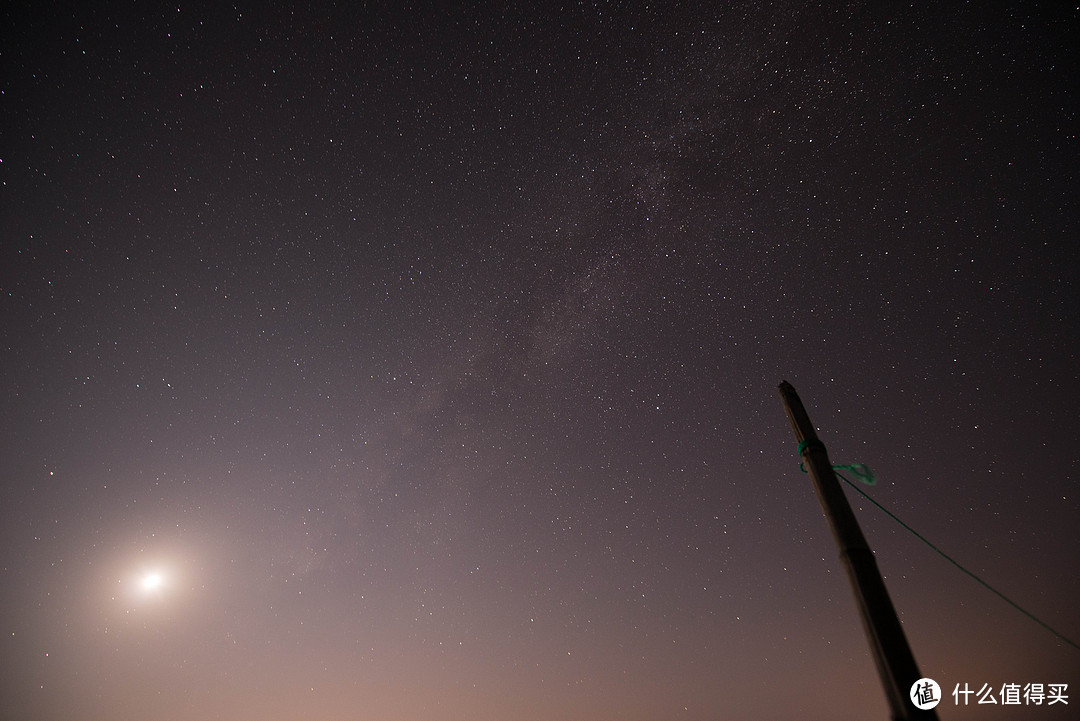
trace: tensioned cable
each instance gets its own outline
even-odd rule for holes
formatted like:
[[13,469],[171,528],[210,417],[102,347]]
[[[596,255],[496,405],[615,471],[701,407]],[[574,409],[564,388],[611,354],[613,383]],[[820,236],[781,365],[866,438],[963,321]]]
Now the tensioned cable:
[[[1020,612],[1075,649],[1080,650],[1080,645],[1070,639],[1019,605],[947,554],[870,496],[857,485],[842,474],[839,470],[851,470],[864,484],[873,485],[876,481],[868,467],[862,464],[833,466],[834,472],[840,478],[876,507],[925,544],[936,553]],[[800,467],[803,472],[807,472],[800,462]],[[803,448],[800,443],[800,453]]]

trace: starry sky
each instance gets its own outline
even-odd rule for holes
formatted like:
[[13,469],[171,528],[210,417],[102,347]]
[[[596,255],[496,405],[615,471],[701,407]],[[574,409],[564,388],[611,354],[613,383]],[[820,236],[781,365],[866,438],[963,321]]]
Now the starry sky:
[[[1067,637],[1080,640],[1080,460],[1080,271],[1075,8],[1035,3],[720,2],[716,3],[267,3],[7,2],[0,13],[0,183],[0,717],[33,721],[556,719],[597,721],[887,718],[888,712],[846,579],[775,386],[794,383],[835,463],[868,463],[879,481],[866,491],[956,560]],[[1080,701],[1039,708],[955,705],[954,684],[1063,683],[1080,695],[1080,653],[982,587],[849,490],[922,671],[943,686],[942,719],[1065,719]]]

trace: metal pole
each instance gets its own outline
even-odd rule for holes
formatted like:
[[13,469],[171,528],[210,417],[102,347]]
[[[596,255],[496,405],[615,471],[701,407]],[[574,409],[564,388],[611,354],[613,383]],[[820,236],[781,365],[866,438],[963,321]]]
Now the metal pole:
[[935,710],[919,710],[908,696],[914,683],[922,678],[879,571],[873,554],[865,539],[832,467],[824,445],[820,440],[795,389],[785,381],[779,385],[779,391],[799,445],[801,458],[811,477],[820,502],[836,543],[855,596],[866,635],[895,721],[938,719]]

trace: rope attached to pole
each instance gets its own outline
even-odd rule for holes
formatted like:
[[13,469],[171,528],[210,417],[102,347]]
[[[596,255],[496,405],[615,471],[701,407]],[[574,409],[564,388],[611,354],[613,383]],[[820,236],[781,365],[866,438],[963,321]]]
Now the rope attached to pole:
[[[854,489],[867,500],[936,553],[1021,613],[1041,626],[1062,641],[1075,649],[1080,650],[1080,645],[1056,630],[1009,598],[944,552],[871,497],[861,488],[838,471],[848,470],[866,485],[876,485],[876,479],[868,467],[863,464],[832,465],[838,477]],[[798,443],[798,452],[801,458],[802,451],[817,444],[824,450],[824,444],[815,439]],[[801,461],[800,470],[807,472]]]

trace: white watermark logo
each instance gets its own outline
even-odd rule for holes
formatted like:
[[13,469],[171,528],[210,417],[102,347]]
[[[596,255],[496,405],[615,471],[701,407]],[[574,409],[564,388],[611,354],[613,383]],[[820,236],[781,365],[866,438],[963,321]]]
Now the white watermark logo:
[[916,707],[921,710],[927,710],[935,708],[941,702],[941,689],[937,682],[929,678],[921,678],[912,685],[909,696]]
[[[999,690],[984,682],[977,691],[970,683],[956,684],[951,694],[956,706],[980,705],[1001,705],[1048,706],[1069,704],[1068,684],[1035,682],[1025,683],[1003,683]],[[910,687],[909,697],[913,705],[920,710],[930,710],[938,706],[943,700],[941,686],[931,678],[921,678]]]

